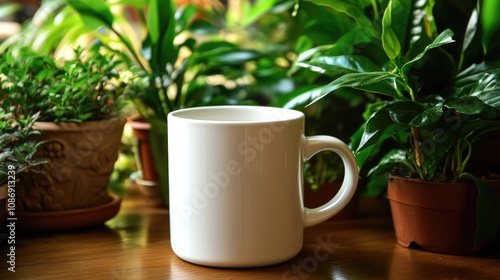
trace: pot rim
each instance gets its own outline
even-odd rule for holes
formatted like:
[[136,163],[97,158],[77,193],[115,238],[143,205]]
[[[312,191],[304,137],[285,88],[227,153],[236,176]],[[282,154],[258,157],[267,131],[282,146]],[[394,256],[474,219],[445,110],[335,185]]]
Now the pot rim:
[[[424,207],[434,209],[445,209],[452,210],[463,209],[469,204],[475,204],[475,199],[477,196],[477,187],[472,183],[436,183],[415,179],[411,179],[400,177],[391,177],[392,179],[388,181],[387,198],[392,202],[401,203],[409,205]],[[495,189],[500,188],[500,180],[493,180],[491,186]]]
[[127,121],[131,128],[135,129],[136,130],[150,130],[151,128],[151,124],[145,120],[140,117],[142,116],[138,115],[135,115],[128,118],[127,117]]
[[[440,181],[442,182],[425,181],[420,179],[414,178],[408,178],[400,176],[394,175],[389,174],[389,181],[392,180],[406,181],[423,184],[430,185],[441,185],[441,186],[453,184],[458,185],[471,185],[475,186],[475,184],[471,182],[450,182],[444,181],[446,182]],[[491,180],[485,180],[483,181],[490,182],[499,182],[500,184],[500,179],[493,179]]]
[[33,128],[38,130],[45,131],[68,131],[91,130],[106,130],[110,128],[109,126],[114,124],[123,126],[126,122],[126,119],[122,117],[117,117],[109,119],[94,121],[86,121],[81,123],[71,122],[36,122],[33,124]]

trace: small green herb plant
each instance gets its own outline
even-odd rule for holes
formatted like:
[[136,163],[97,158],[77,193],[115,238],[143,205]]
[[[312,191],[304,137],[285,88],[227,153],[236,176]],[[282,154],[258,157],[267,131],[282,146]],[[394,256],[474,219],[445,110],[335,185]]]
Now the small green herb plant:
[[109,54],[102,54],[97,46],[86,50],[79,48],[74,50],[74,57],[63,61],[57,61],[49,55],[39,55],[25,49],[16,54],[7,50],[0,58],[0,99],[1,107],[5,114],[11,114],[17,119],[40,113],[38,121],[62,122],[79,122],[102,120],[116,117],[122,107],[127,84],[120,75],[118,69],[121,62]]
[[44,143],[29,140],[29,136],[39,134],[39,132],[32,129],[32,126],[37,117],[36,115],[21,119],[14,120],[11,115],[0,112],[0,187],[6,184],[10,181],[16,181],[22,176],[23,172],[27,172],[31,168],[47,162],[47,160],[33,157],[38,148]]

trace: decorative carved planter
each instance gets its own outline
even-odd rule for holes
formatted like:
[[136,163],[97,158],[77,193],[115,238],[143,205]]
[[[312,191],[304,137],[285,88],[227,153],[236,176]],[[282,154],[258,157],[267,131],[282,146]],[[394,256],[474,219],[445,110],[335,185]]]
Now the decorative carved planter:
[[113,198],[109,195],[107,190],[109,179],[118,156],[125,119],[116,118],[111,120],[85,122],[80,124],[76,123],[60,123],[40,122],[34,123],[34,128],[43,133],[35,139],[46,142],[38,151],[36,156],[50,159],[50,163],[40,166],[42,173],[32,174],[22,179],[16,191],[16,210],[29,212],[42,211],[60,211],[96,207],[112,202]]

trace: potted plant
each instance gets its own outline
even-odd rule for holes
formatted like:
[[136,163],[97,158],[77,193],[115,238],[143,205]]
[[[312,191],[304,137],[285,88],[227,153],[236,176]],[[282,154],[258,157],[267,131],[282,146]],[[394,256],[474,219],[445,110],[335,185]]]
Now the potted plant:
[[[125,61],[130,69],[139,69],[141,73],[137,75],[131,80],[130,87],[136,109],[141,119],[151,127],[149,133],[154,163],[164,203],[168,205],[168,180],[166,148],[166,115],[173,110],[186,107],[222,104],[254,103],[248,93],[242,92],[248,85],[248,72],[247,62],[257,60],[264,55],[255,50],[242,47],[238,44],[222,38],[219,33],[226,28],[219,12],[220,6],[200,6],[189,4],[176,4],[172,1],[155,0],[151,1],[141,1],[133,4],[100,0],[80,1],[67,0],[67,1],[42,5],[34,18],[38,23],[29,22],[20,34],[9,39],[3,46],[19,47],[28,46],[38,51],[62,53],[65,48],[79,43],[83,40],[90,42],[95,39],[110,52],[114,53]],[[251,25],[255,17],[245,23]],[[258,17],[262,12],[253,13]],[[271,8],[265,4],[265,9]]]
[[[60,62],[47,55],[38,55],[23,49],[18,55],[8,51],[0,57],[1,88],[0,101],[3,112],[11,114],[15,120],[38,113],[39,117],[32,127],[42,134],[30,136],[30,140],[43,142],[34,158],[47,158],[51,163],[38,166],[40,172],[32,173],[24,177],[18,184],[16,196],[16,209],[19,215],[24,215],[22,221],[25,227],[34,229],[43,227],[47,229],[70,228],[99,223],[115,215],[119,208],[120,198],[108,193],[107,186],[117,157],[125,119],[119,116],[126,85],[118,71],[120,61],[109,55],[101,54],[98,47],[89,49],[75,49],[73,58]],[[50,223],[52,220],[43,219],[42,215],[49,219],[51,214],[67,221]],[[84,209],[90,214],[100,213],[100,216],[85,216],[83,212],[72,213],[78,209]]]
[[[333,80],[320,91],[306,96],[311,103],[330,93],[337,93],[346,88],[358,90],[373,98],[364,114],[366,121],[352,137],[352,144],[360,168],[382,152],[381,160],[369,173],[372,185],[379,185],[386,171],[390,174],[388,194],[394,219],[394,226],[398,242],[406,247],[415,242],[428,251],[461,254],[475,253],[493,242],[500,225],[500,202],[493,186],[491,172],[500,172],[496,170],[472,174],[467,164],[475,148],[474,143],[488,132],[499,130],[500,104],[498,100],[498,75],[500,71],[500,45],[493,38],[500,31],[498,19],[489,12],[495,10],[496,1],[455,1],[421,1],[417,3],[410,1],[372,1],[368,8],[361,1],[344,12],[364,29],[359,36],[365,39],[362,44],[353,40],[357,53],[350,55],[330,55],[326,52],[319,52],[299,62],[300,66],[334,76]],[[428,239],[415,231],[422,228],[439,240]],[[310,1],[338,11],[339,6],[320,1]],[[399,219],[401,209],[410,211],[408,216],[402,217],[403,225]],[[436,202],[421,202],[426,197],[438,197]],[[433,217],[442,217],[429,227],[427,222]],[[450,241],[459,237],[463,237],[458,246]],[[458,218],[450,218],[451,213],[458,214]],[[453,226],[444,222],[454,220]],[[424,186],[413,186],[422,181]],[[452,182],[462,185],[451,187]],[[410,185],[401,186],[406,180]],[[396,195],[410,195],[401,198]]]
[[39,134],[39,132],[31,128],[37,117],[36,115],[21,119],[17,121],[13,120],[11,115],[0,112],[0,203],[0,229],[7,214],[7,209],[16,207],[7,207],[8,198],[10,198],[10,203],[15,200],[16,185],[23,176],[27,172],[32,168],[38,165],[46,163],[47,159],[35,159],[34,154],[43,142],[36,142],[28,139],[30,136]]

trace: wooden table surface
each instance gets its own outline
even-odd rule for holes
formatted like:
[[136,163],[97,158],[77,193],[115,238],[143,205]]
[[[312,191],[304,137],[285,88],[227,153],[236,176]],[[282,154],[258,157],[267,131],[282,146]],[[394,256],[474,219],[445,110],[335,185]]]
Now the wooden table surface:
[[396,244],[390,217],[366,217],[348,221],[330,221],[305,230],[304,245],[298,256],[284,263],[265,267],[246,269],[224,269],[205,267],[188,263],[176,257],[170,247],[169,232],[169,218],[167,209],[151,207],[142,196],[133,195],[125,198],[118,215],[101,226],[76,231],[16,233],[16,272],[12,273],[7,270],[7,249],[4,242],[0,251],[0,279],[190,279],[382,279],[500,279],[500,249],[474,256],[459,256],[431,253],[416,249],[409,249]]

